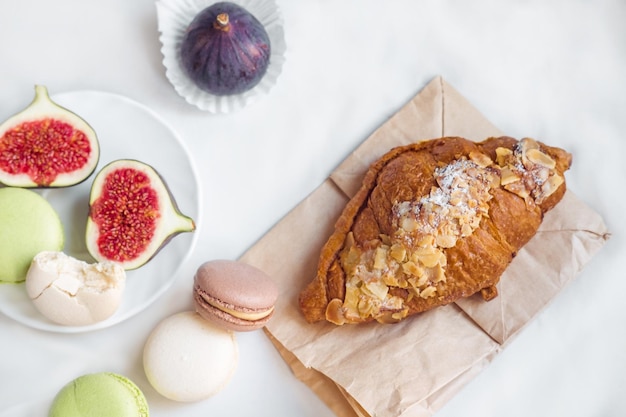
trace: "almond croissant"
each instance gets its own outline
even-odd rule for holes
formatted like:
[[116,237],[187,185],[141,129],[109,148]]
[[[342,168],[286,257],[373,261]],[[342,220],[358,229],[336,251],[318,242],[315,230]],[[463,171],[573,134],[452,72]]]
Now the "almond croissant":
[[335,225],[335,230],[322,249],[316,276],[300,294],[299,301],[302,312],[309,323],[324,320],[337,324],[377,321],[384,323],[396,322],[406,317],[480,292],[486,301],[497,296],[496,283],[520,248],[534,236],[545,213],[559,202],[565,191],[564,173],[571,165],[571,154],[526,137],[519,141],[509,137],[490,138],[478,143],[457,137],[444,137],[392,149],[369,168],[359,190],[346,206]]

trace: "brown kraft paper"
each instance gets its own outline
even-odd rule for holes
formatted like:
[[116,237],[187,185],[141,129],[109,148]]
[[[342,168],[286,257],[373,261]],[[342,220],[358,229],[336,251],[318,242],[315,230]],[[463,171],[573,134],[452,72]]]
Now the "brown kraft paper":
[[[460,136],[477,141],[502,134],[441,77],[437,77],[366,140],[315,190],[280,221],[239,259],[260,268],[276,279],[280,292],[274,316],[264,331],[298,378],[306,384],[340,417],[412,417],[431,416],[493,359],[521,329],[547,305],[605,243],[609,235],[602,218],[569,191],[558,205],[547,214],[537,234],[518,254],[502,276],[498,288],[499,297],[485,303],[479,295],[414,316],[392,326],[375,323],[338,326],[327,323],[310,324],[305,321],[298,307],[298,294],[315,275],[319,254],[344,206],[359,187],[368,166],[394,146],[445,136]],[[549,144],[549,138],[536,138]]]

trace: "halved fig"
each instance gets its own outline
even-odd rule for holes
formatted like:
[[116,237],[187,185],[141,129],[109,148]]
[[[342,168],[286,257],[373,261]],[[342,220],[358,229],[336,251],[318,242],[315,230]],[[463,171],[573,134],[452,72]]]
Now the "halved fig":
[[10,186],[26,188],[57,187],[66,187],[82,182],[93,173],[99,160],[100,150],[96,133],[86,121],[76,114],[52,101],[45,86],[36,85],[34,99],[28,107],[8,119],[0,125],[0,183]]
[[126,270],[136,269],[147,262],[177,234],[195,231],[195,222],[189,217],[182,214],[164,180],[153,167],[140,161],[127,159],[121,159],[109,163],[98,172],[91,187],[89,202],[89,212],[86,229],[86,245],[89,252],[97,261],[112,261],[120,264]]

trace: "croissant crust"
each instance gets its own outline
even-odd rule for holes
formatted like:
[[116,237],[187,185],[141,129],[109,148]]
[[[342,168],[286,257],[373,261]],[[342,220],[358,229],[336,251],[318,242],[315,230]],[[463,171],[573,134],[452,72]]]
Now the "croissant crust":
[[497,296],[496,283],[515,255],[536,233],[544,214],[558,203],[565,192],[564,172],[571,166],[571,155],[562,149],[549,146],[529,138],[493,137],[478,143],[459,137],[445,137],[393,148],[370,166],[357,193],[349,201],[336,222],[334,231],[321,250],[316,277],[300,292],[299,305],[307,322],[326,320],[336,324],[369,322],[375,320],[384,323],[396,322],[410,316],[479,292],[486,301]]

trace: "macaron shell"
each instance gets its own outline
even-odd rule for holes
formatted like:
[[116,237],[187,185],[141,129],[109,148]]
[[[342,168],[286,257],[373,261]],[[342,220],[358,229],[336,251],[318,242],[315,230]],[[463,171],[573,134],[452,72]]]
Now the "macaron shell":
[[[269,321],[273,315],[273,311],[271,312],[265,317],[261,319],[252,321],[239,318],[232,315],[208,303],[206,298],[210,296],[203,294],[202,290],[196,287],[194,290],[194,304],[196,312],[205,319],[228,330],[235,331],[251,331],[259,329],[265,326]],[[220,302],[215,299],[216,304]]]
[[48,417],[108,417],[112,416],[121,417],[149,417],[149,410],[147,400],[139,388],[131,381],[122,375],[106,372],[83,375],[70,382],[59,391],[51,406]]
[[234,334],[212,324],[191,310],[172,315],[159,323],[151,333],[144,346],[143,357],[144,370],[148,380],[155,390],[168,399],[183,402],[194,402],[209,398],[223,389],[231,379],[237,367],[239,358],[238,346]]
[[[205,318],[230,330],[241,331],[248,331],[261,328],[269,321],[272,315],[272,310],[278,295],[278,290],[276,284],[266,273],[259,269],[243,262],[226,260],[214,260],[202,264],[198,269],[194,278],[194,303],[196,311]],[[244,313],[271,312],[263,319],[249,320],[229,314],[225,309]]]
[[45,250],[62,250],[64,243],[64,237],[63,228],[59,216],[49,202],[34,191],[18,188],[0,188],[0,282],[19,282],[24,281],[31,262],[36,254]]
[[195,285],[213,297],[229,305],[238,306],[253,310],[260,310],[272,307],[276,300],[278,292],[275,282],[263,271],[253,266],[239,261],[217,260],[204,263],[198,269],[195,276]]

